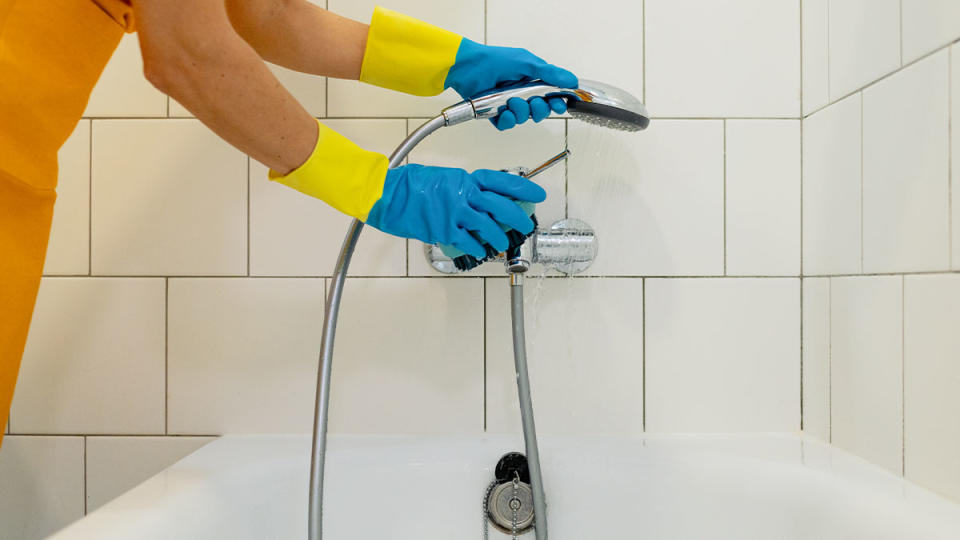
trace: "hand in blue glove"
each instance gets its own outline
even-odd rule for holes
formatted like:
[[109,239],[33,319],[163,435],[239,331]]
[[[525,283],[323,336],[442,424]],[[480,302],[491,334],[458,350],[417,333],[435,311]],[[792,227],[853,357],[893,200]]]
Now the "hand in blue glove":
[[366,223],[386,233],[407,238],[415,238],[429,244],[447,244],[478,258],[485,257],[486,251],[473,233],[499,251],[507,250],[509,242],[500,223],[526,234],[532,232],[535,224],[513,199],[537,203],[545,200],[547,194],[538,184],[519,176],[492,170],[478,170],[470,174],[462,169],[426,166],[411,164],[388,170],[381,197],[370,210]]
[[[569,71],[548,63],[524,49],[482,45],[463,37],[459,47],[454,65],[450,69],[444,83],[445,88],[453,88],[463,99],[468,99],[480,93],[508,84],[539,79],[551,85],[563,88],[577,88],[578,78]],[[550,115],[551,110],[559,115],[567,111],[566,100],[558,97],[545,99],[540,97],[535,97],[528,100],[513,98],[508,101],[506,110],[490,120],[500,130],[509,129],[530,119],[539,122]]]

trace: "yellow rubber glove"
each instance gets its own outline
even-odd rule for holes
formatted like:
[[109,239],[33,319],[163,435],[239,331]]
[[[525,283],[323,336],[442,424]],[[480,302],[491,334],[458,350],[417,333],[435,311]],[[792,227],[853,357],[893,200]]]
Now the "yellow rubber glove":
[[[361,81],[378,86],[419,96],[439,95],[445,88],[453,88],[464,100],[505,84],[538,79],[560,88],[575,88],[579,81],[573,73],[548,63],[524,49],[490,46],[478,43],[448,31],[396,12],[377,7],[371,21],[360,77]],[[566,101],[558,97],[548,99],[534,97],[527,100],[515,98],[501,114],[491,120],[499,129],[508,129],[529,119],[539,122],[554,112],[560,114],[566,111]]]
[[319,137],[314,151],[305,163],[285,176],[271,170],[268,177],[324,201],[338,210],[389,234],[407,238],[415,238],[430,244],[446,244],[479,258],[485,255],[484,241],[500,251],[507,249],[509,241],[500,223],[528,235],[534,228],[533,220],[513,201],[543,202],[547,194],[540,186],[520,176],[499,171],[481,170],[469,173],[461,169],[423,166],[414,164],[388,169],[388,159],[382,154],[366,151],[318,121]]

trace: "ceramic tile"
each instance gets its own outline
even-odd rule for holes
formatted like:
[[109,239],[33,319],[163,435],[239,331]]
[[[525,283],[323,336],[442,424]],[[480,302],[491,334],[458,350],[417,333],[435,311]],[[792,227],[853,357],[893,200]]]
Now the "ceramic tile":
[[89,273],[90,165],[90,121],[83,120],[79,124],[60,150],[58,155],[59,165],[57,196],[44,269],[45,275],[70,275],[85,274]]
[[805,275],[849,273],[859,273],[861,266],[861,95],[856,94],[805,119],[803,129],[803,257],[803,271]]
[[726,125],[726,269],[728,275],[798,275],[800,271],[800,189],[801,185],[800,140],[800,120],[729,120]]
[[828,35],[829,13],[829,0],[803,0],[802,5],[802,44],[803,113],[808,114],[828,104],[829,100],[829,89],[828,72],[829,66]]
[[577,122],[569,123],[569,146],[573,152],[569,162],[568,211],[570,216],[586,221],[596,230],[600,244],[597,259],[588,272],[595,275],[721,275],[723,271],[723,127],[722,121],[662,120],[653,122],[649,131],[634,133],[615,132]]
[[317,365],[324,306],[323,279],[228,278],[222,279],[196,279],[170,279],[169,286],[168,362],[168,430],[172,434],[279,433],[307,432],[311,429]]
[[[461,100],[453,90],[448,90],[439,96],[427,98],[403,94],[354,81],[330,79],[328,90],[328,117],[432,117],[438,114],[443,108]],[[440,10],[432,0],[329,0],[328,8],[334,12],[369,24],[375,6],[379,5],[425,21],[479,42],[483,42],[484,28],[484,5],[482,0],[468,0],[444,3]]]
[[902,0],[902,42],[903,62],[908,63],[960,37],[960,4],[954,0]]
[[800,10],[797,2],[789,0],[742,0],[738,2],[715,2],[708,0],[645,0],[646,44],[646,100],[652,115],[663,117],[797,117],[800,113]]
[[830,440],[830,280],[826,278],[804,278],[803,283],[803,337],[802,341],[803,413],[803,431],[807,434],[827,442]]
[[[410,154],[409,162],[429,165],[463,168],[470,171],[483,168],[499,170],[521,166],[532,168],[561,152],[565,149],[565,120],[545,120],[539,124],[528,123],[508,131],[500,132],[487,122],[472,122],[441,131],[427,139]],[[560,164],[535,177],[534,181],[544,187],[548,195],[547,200],[536,207],[536,214],[541,227],[547,228],[556,221],[564,217],[566,208],[565,165]],[[424,245],[420,241],[410,240],[410,275],[443,275],[433,269],[423,255]],[[477,275],[500,276],[505,273],[501,264],[487,264],[470,272]],[[421,120],[410,120],[411,131],[421,124]]]
[[195,120],[114,120],[93,122],[92,209],[92,267],[94,274],[133,275],[208,275],[245,274],[247,264],[247,158]]
[[[527,279],[524,289],[526,348],[538,434],[595,434],[637,435],[643,430],[643,279],[561,279]],[[486,374],[487,432],[522,433],[511,335],[510,288],[508,279],[487,279],[486,288]]]
[[142,59],[137,34],[125,34],[104,70],[92,92],[84,114],[85,117],[164,117],[167,113],[167,96],[158,90],[145,78]]
[[831,282],[831,417],[832,443],[898,474],[902,472],[902,293],[900,276],[835,278]]
[[[302,194],[286,186],[267,180],[267,167],[251,160],[250,176],[250,275],[300,276],[332,275],[343,238],[352,220],[321,201]],[[406,275],[406,242],[366,226],[350,266],[350,275]],[[325,120],[324,123],[366,149],[388,154],[406,137],[406,122],[402,120]]]
[[84,442],[82,437],[52,437],[10,436],[5,438],[0,455],[0,476],[3,480],[3,487],[0,491],[0,522],[4,540],[33,540],[46,537],[84,515]]
[[863,272],[891,272],[945,270],[950,266],[949,181],[949,131],[948,54],[944,51],[911,66],[863,92]]
[[416,433],[425,434],[480,433],[483,429],[483,284],[481,279],[382,278],[378,279],[348,279],[344,290],[337,335],[336,358],[333,365],[330,413],[330,431],[348,433]]
[[[633,0],[617,0],[605,2],[602,9],[582,9],[583,5],[572,0],[529,0],[522,2],[507,0],[488,0],[487,5],[487,44],[500,46],[523,47],[549,62],[570,70],[581,78],[599,81],[620,87],[642,100],[643,90],[643,4]],[[569,15],[576,11],[576,21],[572,22]]]
[[135,278],[45,278],[42,282],[22,363],[12,410],[16,419],[15,428],[18,433],[149,434],[162,433],[164,428],[164,280]]
[[901,67],[900,50],[900,0],[829,0],[829,72],[830,100],[836,100],[864,86]]
[[953,419],[953,412],[960,409],[960,335],[957,331],[957,322],[960,318],[960,275],[931,275],[927,276],[906,276],[904,284],[904,403],[905,474],[909,479],[956,500],[960,500],[960,427]]
[[116,497],[129,490],[215,439],[208,437],[89,437],[87,441],[86,458],[86,489],[87,511],[92,512]]
[[732,432],[796,431],[800,425],[800,295],[798,279],[713,278],[709,279],[649,279],[646,286],[646,429],[655,432]]

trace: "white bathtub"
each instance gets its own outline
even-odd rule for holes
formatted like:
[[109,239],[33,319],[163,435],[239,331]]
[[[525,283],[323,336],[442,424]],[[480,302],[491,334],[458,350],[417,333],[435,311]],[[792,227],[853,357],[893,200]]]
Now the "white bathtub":
[[[649,436],[642,438],[541,438],[542,463],[549,507],[550,537],[555,540],[641,539],[645,540],[946,539],[960,539],[960,507],[823,443],[791,435],[763,436]],[[57,540],[154,539],[305,539],[309,441],[307,436],[225,437],[214,442],[52,537]],[[520,437],[486,436],[451,438],[422,438],[330,436],[324,526],[326,540],[404,539],[419,540],[479,539],[481,535],[481,499],[497,459],[506,451],[523,449]],[[491,528],[490,538],[505,537]]]

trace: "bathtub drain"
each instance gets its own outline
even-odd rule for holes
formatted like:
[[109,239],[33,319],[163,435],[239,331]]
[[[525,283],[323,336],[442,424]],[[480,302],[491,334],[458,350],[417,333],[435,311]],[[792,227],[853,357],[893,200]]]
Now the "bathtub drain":
[[515,539],[519,536],[532,530],[534,522],[533,495],[529,484],[520,480],[517,474],[512,481],[506,481],[496,480],[488,486],[483,502],[483,539],[488,540],[488,521],[493,523],[494,527],[505,534],[509,534]]

